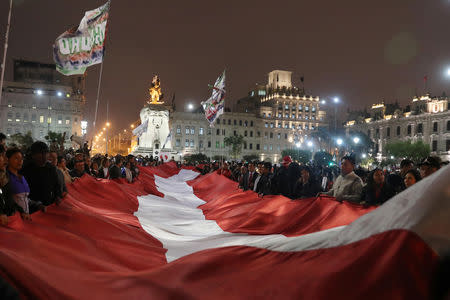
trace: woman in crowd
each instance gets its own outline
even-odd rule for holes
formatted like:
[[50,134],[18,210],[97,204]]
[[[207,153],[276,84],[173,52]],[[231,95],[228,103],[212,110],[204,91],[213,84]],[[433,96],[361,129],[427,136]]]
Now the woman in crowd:
[[321,191],[321,187],[319,183],[315,180],[310,168],[306,166],[303,166],[300,172],[302,176],[296,181],[293,192],[293,199],[298,199],[305,198],[314,197]]
[[382,170],[377,168],[368,174],[367,180],[367,184],[363,188],[361,198],[361,203],[368,205],[381,205],[395,195],[395,191],[390,185],[385,182],[385,178],[384,174]]
[[127,161],[124,168],[125,176],[125,177],[130,184],[133,180],[132,172],[130,168],[131,168],[131,164],[130,161]]
[[5,155],[6,150],[4,146],[0,144],[0,225],[4,225],[4,226],[8,224],[8,216],[13,216],[17,210],[23,212],[19,206],[15,203],[10,194],[9,190],[8,177],[6,171],[7,159]]
[[415,169],[410,169],[410,170],[406,172],[405,176],[404,181],[406,188],[408,188],[422,179],[422,178],[419,172]]
[[69,173],[69,169],[66,166],[66,159],[62,156],[58,156],[57,161],[57,166],[58,168],[62,173],[63,174],[65,183],[68,184],[72,182],[73,180]]
[[93,160],[95,161],[92,161],[90,168],[91,175],[94,177],[99,178],[100,176],[100,172],[99,167],[97,161]]
[[109,175],[110,164],[110,160],[106,157],[102,159],[100,173],[100,178],[109,179],[110,176]]
[[42,203],[31,200],[28,196],[30,192],[30,189],[25,177],[19,174],[23,164],[23,156],[21,151],[17,148],[11,148],[6,151],[6,156],[8,160],[8,165],[7,169],[9,180],[11,194],[15,202],[21,209],[23,218],[29,220],[31,219],[30,214],[31,213],[40,209],[45,212],[45,207]]

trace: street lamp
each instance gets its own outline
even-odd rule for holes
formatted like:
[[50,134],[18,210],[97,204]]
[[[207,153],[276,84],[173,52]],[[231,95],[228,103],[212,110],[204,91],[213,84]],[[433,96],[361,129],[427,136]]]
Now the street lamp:
[[314,144],[310,141],[308,141],[307,144],[308,147],[312,147],[313,145]]
[[362,154],[362,158],[366,159],[365,158],[368,156],[366,154]]
[[194,109],[194,105],[191,103],[190,102],[187,106],[188,110],[191,111]]
[[337,146],[338,144],[339,146],[343,144],[343,140],[340,138],[338,138],[336,142],[337,142]]
[[360,142],[360,138],[358,137],[354,137],[353,140],[354,143],[357,144]]

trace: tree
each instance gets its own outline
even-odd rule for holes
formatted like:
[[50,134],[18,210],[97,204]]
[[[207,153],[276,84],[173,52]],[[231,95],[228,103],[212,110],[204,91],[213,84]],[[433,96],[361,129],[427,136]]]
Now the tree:
[[225,157],[221,155],[215,155],[211,158],[215,161],[219,161],[226,160],[226,157]]
[[332,160],[332,156],[330,153],[323,151],[319,151],[314,154],[314,163],[321,166],[327,166]]
[[11,136],[11,141],[12,139],[13,143],[25,149],[31,146],[33,143],[34,142],[32,136],[31,131],[29,131],[24,135],[21,133],[17,133]]
[[286,149],[282,151],[282,157],[287,156],[291,156],[292,159],[301,163],[307,163],[310,161],[311,157],[311,152],[307,150],[297,149],[299,150],[291,149]]
[[257,161],[259,158],[260,157],[256,154],[252,154],[248,155],[244,155],[243,157],[243,160],[249,162],[253,161]]
[[199,154],[195,154],[187,155],[183,158],[189,163],[194,163],[199,162],[197,163],[205,162],[209,161],[209,159],[206,155],[202,153],[197,153]]
[[224,140],[224,145],[230,147],[230,148],[229,152],[232,157],[236,159],[238,157],[242,150],[242,146],[244,142],[244,138],[241,134],[237,136],[225,137]]
[[431,152],[429,144],[424,144],[421,140],[415,143],[411,143],[409,140],[405,142],[401,142],[389,143],[385,146],[386,152],[389,156],[393,156],[396,158],[407,158],[412,160],[418,162],[423,158],[429,156],[430,152]]
[[64,144],[66,133],[59,133],[51,131],[48,131],[48,135],[44,137],[46,140],[50,145],[50,150],[53,151],[57,151],[61,150],[61,152],[64,148]]

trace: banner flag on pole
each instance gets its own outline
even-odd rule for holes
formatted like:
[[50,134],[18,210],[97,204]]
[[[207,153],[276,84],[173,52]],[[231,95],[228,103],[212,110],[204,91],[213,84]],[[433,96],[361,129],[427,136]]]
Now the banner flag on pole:
[[171,129],[167,137],[166,138],[166,139],[163,145],[162,149],[165,149],[167,143],[171,140],[172,136],[172,131]]
[[148,127],[148,118],[144,123],[140,125],[132,131],[133,135],[138,136],[136,137],[140,137],[143,133],[147,131]]
[[226,95],[225,88],[225,70],[217,79],[215,83],[212,87],[212,96],[207,100],[201,103],[205,112],[206,118],[210,124],[211,127],[213,127],[214,123],[220,115],[224,113],[225,93]]
[[57,38],[53,47],[53,52],[56,69],[61,73],[67,76],[84,74],[88,67],[102,62],[104,54],[104,46],[106,35],[106,29],[110,5],[110,0],[108,0],[104,5],[96,9],[86,12],[78,27],[67,30]]

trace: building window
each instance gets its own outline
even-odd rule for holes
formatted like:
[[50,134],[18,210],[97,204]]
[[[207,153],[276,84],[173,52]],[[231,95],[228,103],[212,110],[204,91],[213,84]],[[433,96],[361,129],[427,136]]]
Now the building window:
[[397,126],[396,132],[397,136],[400,136],[401,132],[401,127],[399,126]]
[[195,145],[194,140],[190,140],[190,147],[193,148],[194,148]]
[[270,128],[274,128],[274,123],[270,123]]
[[244,126],[247,127],[248,127],[248,121],[246,121],[248,120],[244,121]]
[[289,118],[289,114],[287,112],[285,115],[285,118]]
[[199,143],[199,148],[203,148],[203,140],[200,140]]
[[220,124],[220,119],[217,119],[217,124]]
[[264,138],[267,139],[268,137],[268,132],[265,132],[264,134]]
[[7,116],[8,122],[12,122],[13,114],[12,112],[8,112]]
[[189,139],[186,139],[185,142],[185,148],[188,148],[189,146]]
[[265,127],[268,128],[268,122],[265,122]]
[[253,131],[250,131],[250,137],[253,137]]
[[286,141],[288,137],[288,135],[289,134],[285,133],[285,137]]
[[222,129],[222,135],[225,136],[225,129]]
[[281,118],[282,116],[282,114],[280,113],[278,113],[278,118]]
[[286,123],[284,127],[286,129],[290,128],[288,127],[290,126]]
[[272,151],[273,149],[273,145],[271,143],[269,146],[269,150]]
[[278,122],[278,126],[276,127],[281,128],[282,126],[281,122]]
[[417,129],[417,133],[423,133],[423,124],[421,123],[419,123]]
[[176,130],[176,134],[181,134],[181,126],[179,125],[177,125]]
[[191,127],[187,126],[185,128],[185,134],[188,135],[190,134],[190,128]]
[[305,126],[305,130],[308,130],[309,128],[307,124]]
[[216,141],[216,148],[220,148],[220,142],[218,141]]
[[312,125],[310,126],[311,130],[314,130],[316,128],[314,127],[316,126]]
[[247,143],[245,142],[242,144],[244,145],[244,149],[247,149]]
[[201,127],[199,129],[199,135],[204,135],[204,129],[205,128]]
[[386,129],[386,133],[387,137],[390,137],[390,127],[389,127]]
[[24,123],[28,122],[28,113],[24,113],[23,118],[23,122],[26,122]]
[[237,136],[237,133],[235,129],[233,132],[233,136]]
[[268,113],[268,117],[271,118],[271,113]]
[[302,105],[300,103],[299,106],[298,110],[301,111],[302,111]]
[[309,110],[309,106],[305,106],[305,112],[308,112]]
[[180,139],[176,139],[176,147],[180,147],[181,142]]
[[278,133],[277,136],[278,139],[281,139],[281,133]]
[[266,113],[263,113],[262,116],[264,119],[266,117]]
[[287,103],[285,106],[285,110],[288,110],[289,109],[289,105]]
[[450,151],[450,139],[447,139],[446,142],[446,151]]
[[63,123],[62,118],[62,116],[58,116],[58,124],[62,124]]
[[194,135],[195,133],[195,127],[191,127],[190,131],[191,135]]
[[267,151],[267,146],[268,145],[264,144],[263,149]]
[[237,125],[237,121],[235,120],[233,120],[233,124],[236,126]]
[[231,119],[228,119],[228,125],[231,125]]
[[314,105],[312,108],[312,112],[315,112],[316,111],[316,107]]
[[40,123],[44,123],[44,116],[40,116]]
[[18,122],[20,122],[20,113],[16,113],[16,117],[15,121]]
[[248,133],[247,131],[244,131],[244,135],[245,137],[249,134]]
[[31,118],[31,122],[34,123],[36,122],[36,114],[32,114]]
[[300,123],[297,127],[297,129],[301,130],[302,129],[302,125]]
[[447,131],[450,131],[450,120],[447,121],[447,125],[446,128],[447,126]]
[[256,150],[260,150],[260,144],[256,144]]
[[305,116],[305,120],[308,120],[310,118],[307,116]]
[[252,147],[252,143],[249,144],[249,148],[251,151]]
[[438,130],[438,122],[434,122],[433,125],[433,132],[437,132]]
[[260,137],[261,135],[260,131],[257,131],[257,137]]
[[211,148],[211,141],[208,141],[208,148]]
[[273,139],[273,132],[270,132],[270,139]]
[[220,129],[216,129],[216,135],[220,135]]
[[437,142],[439,141],[435,140],[433,141],[432,142],[432,152],[436,152],[437,150]]
[[250,121],[250,126],[253,127],[253,121]]
[[412,130],[412,126],[410,125],[408,125],[407,128],[407,134],[410,135],[411,135]]
[[47,118],[47,123],[50,124],[52,123],[52,118],[50,117]]

